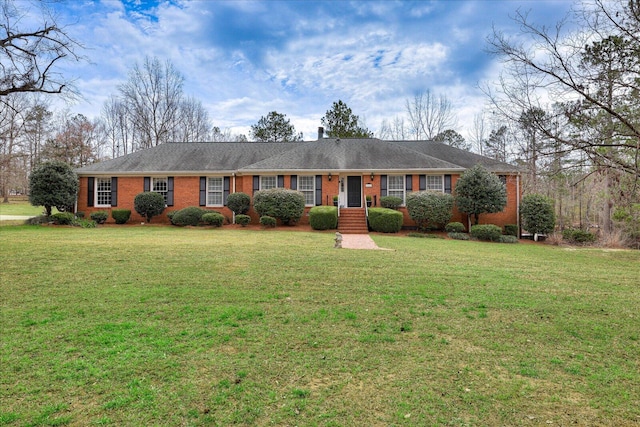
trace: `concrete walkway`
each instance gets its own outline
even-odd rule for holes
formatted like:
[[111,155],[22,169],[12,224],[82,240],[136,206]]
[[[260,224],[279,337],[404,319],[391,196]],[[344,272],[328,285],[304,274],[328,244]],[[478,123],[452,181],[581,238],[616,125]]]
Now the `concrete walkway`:
[[25,221],[33,217],[33,216],[10,215],[9,215],[0,215],[0,221],[6,220],[8,221],[9,220],[16,221],[23,220]]
[[342,248],[351,249],[358,249],[381,250],[386,250],[388,249],[379,248],[375,242],[371,238],[368,234],[342,234]]

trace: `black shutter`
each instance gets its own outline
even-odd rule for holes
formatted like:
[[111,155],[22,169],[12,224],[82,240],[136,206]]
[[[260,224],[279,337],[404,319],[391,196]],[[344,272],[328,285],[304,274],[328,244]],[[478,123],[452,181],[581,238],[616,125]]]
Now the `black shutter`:
[[223,179],[223,205],[227,205],[227,201],[230,191],[230,177],[226,175]]
[[95,188],[95,178],[93,177],[88,177],[88,192],[87,205],[88,207],[92,207],[94,206],[94,202],[95,192],[94,194]]
[[387,196],[387,175],[381,175],[380,178],[380,187],[381,191],[380,193],[381,197],[383,197]]
[[173,206],[174,204],[174,178],[172,177],[168,177],[167,188],[167,206]]
[[206,206],[206,197],[207,193],[206,188],[207,183],[206,182],[206,177],[202,176],[199,181],[199,206]]
[[406,175],[406,188],[405,186],[406,191],[412,191],[412,175]]
[[253,191],[254,193],[260,189],[260,177],[256,175],[254,175],[253,178]]
[[293,190],[297,190],[297,175],[291,175],[290,180],[291,178],[290,185],[291,189]]
[[144,192],[148,192],[151,191],[150,182],[150,177],[144,177],[144,185],[143,190]]
[[315,205],[318,206],[322,205],[322,175],[316,175],[315,180]]
[[284,175],[278,175],[277,178],[277,187],[280,188],[284,188]]
[[422,191],[426,190],[426,175],[419,175],[419,190]]
[[448,194],[451,194],[452,190],[452,186],[451,175],[444,175],[444,192]]
[[111,180],[111,206],[113,207],[117,207],[117,194],[118,188],[117,190],[118,178],[116,177],[112,177]]

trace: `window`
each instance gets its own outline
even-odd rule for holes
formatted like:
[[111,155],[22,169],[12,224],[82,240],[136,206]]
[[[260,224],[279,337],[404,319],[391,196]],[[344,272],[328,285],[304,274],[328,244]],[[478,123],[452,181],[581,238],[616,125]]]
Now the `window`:
[[275,176],[260,176],[260,190],[265,190],[278,187],[277,186],[277,177]]
[[106,207],[111,205],[111,178],[97,178],[95,182],[96,189],[95,187],[96,200],[95,205],[100,206]]
[[315,205],[315,176],[298,176],[298,191],[302,192],[304,196],[305,200],[305,205]]
[[207,197],[206,206],[223,206],[223,177],[207,177]]
[[388,175],[388,196],[393,196],[402,199],[402,205],[405,201],[405,175]]
[[151,181],[151,191],[156,192],[162,194],[165,200],[165,203],[167,203],[168,184],[168,180],[166,177],[162,178],[153,178],[152,176]]
[[441,176],[435,176],[429,175],[425,178],[427,178],[427,185],[426,189],[429,190],[443,192],[443,177]]

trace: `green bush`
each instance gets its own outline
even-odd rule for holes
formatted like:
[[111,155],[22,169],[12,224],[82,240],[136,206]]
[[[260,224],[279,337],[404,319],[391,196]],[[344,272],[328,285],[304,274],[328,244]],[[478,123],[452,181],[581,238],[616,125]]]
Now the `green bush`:
[[532,234],[547,234],[552,232],[555,227],[555,213],[552,201],[546,197],[536,194],[531,194],[523,197],[520,206],[520,213],[523,229]]
[[97,211],[90,214],[90,218],[98,224],[104,224],[108,218],[108,212],[104,211]]
[[476,239],[483,241],[491,241],[496,242],[500,241],[502,234],[501,228],[495,225],[491,224],[484,224],[482,225],[473,225],[470,231],[470,235]]
[[241,192],[237,192],[228,195],[226,204],[229,209],[237,215],[244,214],[248,211],[250,207],[251,199],[249,195],[245,193]]
[[261,216],[259,221],[262,226],[266,227],[276,227],[277,220],[273,217],[264,215],[266,216]]
[[174,214],[175,215],[178,211],[176,210],[171,210],[173,211],[168,211],[166,215],[172,225],[175,225],[173,221]]
[[401,198],[393,196],[384,196],[380,198],[380,203],[383,208],[396,209],[401,206],[403,201]]
[[388,233],[395,233],[401,230],[403,222],[403,215],[401,212],[388,208],[369,208],[369,225],[374,231]]
[[273,189],[257,191],[254,196],[254,208],[260,216],[269,216],[280,220],[283,224],[287,225],[297,222],[302,216],[304,212],[305,201],[304,196],[301,192],[293,190],[281,188],[273,188]]
[[321,230],[336,229],[338,221],[338,208],[333,206],[317,206],[310,209],[309,214],[309,218],[310,226],[315,230]]
[[131,211],[132,210],[126,209],[114,209],[111,211],[111,215],[114,220],[116,224],[125,224],[130,219]]
[[134,208],[137,213],[146,218],[147,222],[151,222],[152,217],[159,215],[165,210],[165,201],[162,194],[154,192],[143,192],[136,195],[134,199]]
[[44,224],[48,223],[49,219],[50,218],[45,215],[40,215],[28,219],[27,221],[26,219],[26,224],[31,225],[37,225]]
[[251,222],[251,217],[247,215],[242,214],[238,214],[237,216],[236,214],[235,220],[236,224],[238,224],[244,227],[245,226],[249,225]]
[[469,234],[464,233],[460,232],[449,232],[448,235],[451,239],[460,240],[469,240],[470,238]]
[[76,227],[87,228],[96,228],[97,225],[95,220],[88,220],[81,218],[76,218],[72,223],[72,225]]
[[518,237],[519,234],[518,225],[514,224],[508,224],[504,226],[504,233],[505,235]]
[[407,234],[408,237],[421,238],[441,239],[443,238],[439,235],[431,234],[417,232],[411,232]]
[[71,225],[75,219],[75,215],[73,213],[69,212],[59,212],[54,214],[52,214],[49,218],[55,223],[53,224],[62,225]]
[[511,235],[501,235],[499,241],[501,243],[518,243],[518,239],[517,236]]
[[462,223],[458,222],[450,222],[445,226],[445,230],[446,232],[455,233],[463,233],[466,231],[466,227]]
[[217,212],[206,212],[208,213],[204,213],[201,217],[201,221],[205,224],[210,225],[217,227],[221,227],[223,224],[225,219],[223,215]]
[[440,229],[450,220],[453,210],[453,197],[449,194],[432,191],[420,191],[407,195],[406,205],[409,216],[415,221],[419,229],[424,230],[431,228],[436,229]]
[[79,211],[75,213],[76,218],[84,218],[85,214],[84,212],[80,211]]
[[563,240],[573,244],[583,244],[595,242],[596,238],[595,234],[584,230],[578,229],[564,229],[562,233]]
[[172,224],[179,226],[196,226],[200,224],[202,220],[203,215],[208,213],[210,211],[194,206],[190,206],[177,211],[173,216],[171,220]]

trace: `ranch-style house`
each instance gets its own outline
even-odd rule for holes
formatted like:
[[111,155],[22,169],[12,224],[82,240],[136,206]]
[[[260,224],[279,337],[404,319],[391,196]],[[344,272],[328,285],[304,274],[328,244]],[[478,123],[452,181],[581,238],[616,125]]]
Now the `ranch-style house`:
[[[251,196],[257,191],[277,187],[293,189],[303,193],[306,201],[305,214],[299,223],[308,223],[308,210],[313,206],[334,204],[334,196],[338,196],[339,216],[345,219],[338,229],[345,232],[366,232],[367,195],[373,206],[380,206],[380,197],[390,195],[406,200],[406,195],[414,191],[431,190],[452,193],[461,173],[479,163],[499,176],[506,185],[508,200],[505,209],[499,213],[481,215],[481,222],[499,225],[518,224],[518,211],[521,192],[520,173],[515,166],[440,143],[429,141],[389,141],[374,139],[319,138],[315,141],[295,143],[167,143],[78,169],[80,186],[76,209],[88,215],[97,210],[128,209],[132,211],[130,222],[145,221],[134,211],[134,197],[142,191],[155,191],[164,195],[167,207],[164,214],[154,218],[154,222],[169,222],[166,213],[193,205],[220,212],[229,219],[234,215],[226,206],[227,195],[236,192],[243,192]],[[346,218],[360,218],[361,228],[351,226],[346,230]],[[455,210],[452,220],[467,224],[467,216]],[[405,227],[416,226],[402,206]],[[257,213],[251,209],[249,215],[257,222]]]

